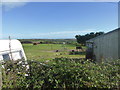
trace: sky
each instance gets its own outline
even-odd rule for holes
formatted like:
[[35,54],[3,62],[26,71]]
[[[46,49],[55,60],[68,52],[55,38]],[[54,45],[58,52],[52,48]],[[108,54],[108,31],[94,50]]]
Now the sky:
[[2,9],[2,26],[3,38],[8,38],[8,36],[11,36],[11,38],[22,39],[36,39],[34,38],[41,39],[56,39],[75,38],[75,35],[83,35],[92,32],[100,32],[98,31],[108,32],[117,28],[118,28],[118,3],[116,2],[109,3],[105,2],[31,2],[25,3],[16,2],[12,3],[7,3],[3,4]]

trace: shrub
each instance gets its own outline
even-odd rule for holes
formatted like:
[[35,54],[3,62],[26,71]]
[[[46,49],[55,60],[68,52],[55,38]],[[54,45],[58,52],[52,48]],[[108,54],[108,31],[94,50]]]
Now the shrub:
[[[61,58],[55,58],[50,62],[46,64],[36,61],[28,61],[29,66],[29,70],[26,71],[25,65],[24,67],[22,66],[26,63],[17,64],[12,62],[8,63],[7,61],[4,65],[5,65],[3,77],[3,88],[22,88],[28,89],[26,88],[37,89],[56,88],[61,88],[59,89],[66,88],[64,89],[73,88],[105,88],[114,89],[112,88],[120,89],[119,85],[120,83],[120,69],[119,71],[120,65],[120,60],[112,61],[114,62],[103,63],[99,64],[90,62],[91,61],[86,61],[77,59]],[[28,76],[25,76],[26,73]]]
[[73,50],[69,52],[69,55],[85,55],[85,52],[77,51]]
[[32,41],[21,41],[22,44],[32,44]]

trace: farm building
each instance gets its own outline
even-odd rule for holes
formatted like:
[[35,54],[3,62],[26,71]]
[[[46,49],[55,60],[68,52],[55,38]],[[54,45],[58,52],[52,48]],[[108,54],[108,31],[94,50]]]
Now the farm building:
[[103,62],[101,61],[105,60],[103,61],[110,60],[120,59],[120,28],[116,29],[112,31],[107,33],[94,38],[86,41],[86,45],[88,48],[86,52],[86,59],[93,59],[97,61],[98,62]]
[[0,60],[12,60],[25,59],[26,61],[26,57],[23,49],[21,43],[17,40],[0,40]]

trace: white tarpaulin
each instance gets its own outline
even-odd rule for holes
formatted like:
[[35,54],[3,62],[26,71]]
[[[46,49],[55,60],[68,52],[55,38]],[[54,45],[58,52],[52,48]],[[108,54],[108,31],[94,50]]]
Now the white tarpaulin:
[[[23,49],[21,43],[17,40],[0,40],[0,60],[7,59],[11,59],[11,58],[15,60],[24,58],[25,60],[26,58],[26,57]],[[10,54],[11,54],[11,55],[10,56]]]

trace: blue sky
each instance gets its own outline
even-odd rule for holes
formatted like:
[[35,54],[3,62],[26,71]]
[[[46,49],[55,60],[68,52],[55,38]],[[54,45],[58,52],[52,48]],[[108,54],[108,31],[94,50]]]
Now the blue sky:
[[56,2],[44,2],[31,2],[27,3],[16,3],[12,4],[8,3],[5,7],[4,5],[2,9],[2,14],[3,38],[7,38],[9,35],[13,38],[43,38],[48,39],[69,38],[73,38],[76,36],[74,35],[80,34],[80,35],[92,32],[96,32],[101,31],[107,32],[117,28],[118,26],[118,10],[117,1],[116,3],[96,2]]

